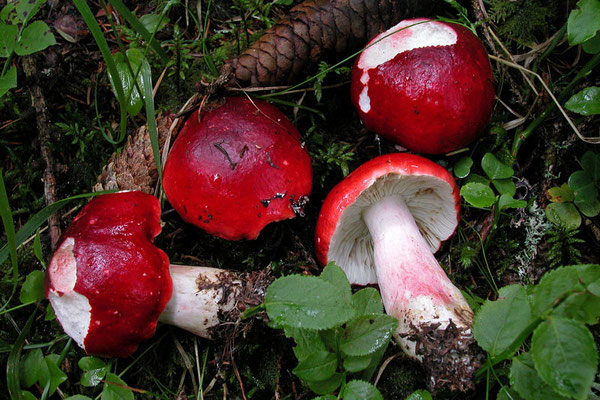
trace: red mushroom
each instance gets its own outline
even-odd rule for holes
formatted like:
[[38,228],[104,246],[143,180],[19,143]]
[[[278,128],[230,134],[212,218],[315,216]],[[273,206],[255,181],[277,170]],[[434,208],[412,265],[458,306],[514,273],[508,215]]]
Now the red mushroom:
[[189,118],[171,149],[164,171],[163,185],[167,199],[184,220],[201,228],[209,233],[229,240],[256,239],[263,227],[272,222],[292,218],[301,213],[312,188],[312,169],[309,155],[302,142],[295,126],[276,108],[263,101],[237,97],[226,99],[225,104],[200,116],[196,113]]
[[220,317],[233,310],[244,287],[244,278],[233,273],[213,268],[170,265],[167,255],[151,242],[160,231],[160,204],[155,197],[139,192],[120,192],[96,197],[84,207],[65,231],[49,265],[46,277],[46,294],[63,329],[89,354],[126,357],[136,350],[140,342],[151,337],[154,333],[158,320],[178,326],[203,337],[211,337],[212,328],[220,324]]
[[457,226],[460,205],[458,189],[451,175],[441,166],[420,156],[401,153],[380,156],[367,162],[351,173],[332,190],[323,203],[316,229],[316,250],[319,261],[323,264],[333,261],[345,271],[351,283],[363,285],[378,283],[386,312],[400,320],[394,337],[407,354],[424,362],[432,371],[432,386],[450,376],[453,385],[462,389],[470,385],[470,376],[477,367],[471,348],[473,341],[471,330],[473,314],[459,289],[454,286],[433,255],[442,241],[451,236]]
[[494,91],[492,71],[485,49],[477,37],[470,31],[461,25],[424,19],[412,19],[403,21],[372,39],[355,63],[352,72],[351,97],[361,119],[367,128],[415,152],[433,154],[445,153],[467,145],[477,137],[489,120],[494,103]]

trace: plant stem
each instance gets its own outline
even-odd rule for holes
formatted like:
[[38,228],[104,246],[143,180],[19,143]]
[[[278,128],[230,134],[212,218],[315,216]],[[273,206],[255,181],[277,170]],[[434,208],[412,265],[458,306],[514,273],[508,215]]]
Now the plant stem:
[[[518,152],[524,141],[528,139],[539,125],[555,110],[557,106],[556,103],[552,102],[546,108],[540,115],[536,118],[522,131],[516,133],[513,142],[511,153],[513,164],[516,159]],[[559,102],[564,101],[571,93],[574,87],[600,63],[600,52],[591,58],[570,82],[560,93],[557,98]]]

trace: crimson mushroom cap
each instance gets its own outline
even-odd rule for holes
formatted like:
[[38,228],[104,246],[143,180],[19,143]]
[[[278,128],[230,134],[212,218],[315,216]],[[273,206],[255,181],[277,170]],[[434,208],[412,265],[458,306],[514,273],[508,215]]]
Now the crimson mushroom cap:
[[73,338],[87,353],[105,356],[127,357],[137,349],[139,342],[149,338],[154,334],[158,318],[172,295],[172,283],[169,271],[169,259],[165,253],[153,245],[152,241],[160,232],[160,202],[154,197],[144,193],[131,191],[97,196],[83,208],[64,232],[49,265],[46,276],[46,296],[51,302],[58,320],[67,334]]
[[333,188],[324,201],[318,220],[316,230],[316,252],[319,262],[324,265],[333,260],[345,271],[351,283],[363,285],[377,283],[373,257],[373,245],[368,228],[362,218],[362,212],[372,204],[389,195],[401,195],[421,232],[433,252],[438,250],[442,241],[450,237],[456,229],[460,216],[460,199],[458,187],[449,172],[441,166],[421,156],[405,153],[395,153],[379,156],[361,165]]
[[441,154],[466,146],[478,136],[488,122],[492,112],[495,97],[492,71],[487,54],[480,40],[469,30],[461,25],[425,19],[412,19],[403,21],[372,39],[353,65],[352,74],[351,97],[361,119],[367,128],[415,152],[431,154]]
[[168,200],[184,220],[201,228],[211,234],[228,240],[255,239],[266,225],[272,222],[292,218],[301,213],[312,187],[312,169],[309,155],[302,142],[298,130],[279,110],[263,101],[239,97],[230,97],[221,107],[202,114],[200,120],[197,111],[188,119],[170,151],[164,170],[163,185]]

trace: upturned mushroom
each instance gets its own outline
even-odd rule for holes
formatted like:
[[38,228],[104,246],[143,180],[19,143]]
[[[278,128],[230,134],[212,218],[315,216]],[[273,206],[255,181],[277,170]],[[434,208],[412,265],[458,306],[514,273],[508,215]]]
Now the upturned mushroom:
[[397,153],[377,157],[363,164],[332,189],[323,204],[316,229],[316,250],[319,261],[324,265],[332,261],[344,269],[351,283],[361,285],[378,284],[386,312],[399,320],[399,326],[394,335],[396,341],[409,356],[421,360],[430,371],[432,388],[449,385],[454,389],[464,390],[472,385],[471,377],[479,362],[471,330],[473,313],[460,291],[450,280],[433,255],[439,249],[441,242],[453,234],[459,219],[460,200],[457,187],[451,175],[441,166],[420,156],[404,153]]
[[418,153],[437,154],[449,152],[467,145],[477,138],[488,122],[492,112],[495,97],[492,72],[486,51],[478,38],[466,28],[458,24],[422,19],[409,19],[402,22],[373,38],[355,62],[352,72],[351,97],[361,119],[367,128],[388,139]]
[[312,169],[309,155],[302,142],[298,130],[279,110],[263,101],[231,96],[222,106],[199,115],[197,111],[188,119],[170,151],[164,170],[163,185],[166,196],[171,204],[184,220],[201,228],[213,235],[229,240],[256,239],[263,228],[271,222],[289,219],[302,214],[312,187]]
[[58,320],[67,334],[89,354],[107,356],[126,357],[133,353],[140,343],[153,335],[158,321],[175,325],[207,339],[212,337],[216,327],[227,320],[235,320],[239,314],[238,308],[254,297],[259,304],[263,295],[258,284],[249,291],[247,287],[248,276],[214,268],[170,265],[167,255],[152,243],[161,230],[159,201],[153,196],[139,192],[120,192],[97,196],[82,209],[65,231],[51,260],[46,275],[46,295],[52,305]]

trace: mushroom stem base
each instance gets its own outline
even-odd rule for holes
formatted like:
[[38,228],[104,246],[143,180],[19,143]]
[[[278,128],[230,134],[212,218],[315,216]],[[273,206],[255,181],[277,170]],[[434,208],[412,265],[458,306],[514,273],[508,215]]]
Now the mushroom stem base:
[[[468,375],[458,378],[459,382],[469,382],[473,372],[466,365],[475,364],[469,347],[473,340],[471,330],[473,314],[460,290],[454,286],[433,255],[428,244],[422,236],[416,223],[402,197],[401,195],[385,197],[372,205],[363,213],[363,219],[368,227],[373,241],[374,261],[378,282],[386,312],[399,320],[399,325],[394,336],[397,342],[408,355],[421,361],[443,370],[442,376],[461,373]],[[466,383],[450,384],[462,390],[467,389]],[[450,351],[449,357],[444,357],[444,351]],[[433,377],[434,382],[440,379]],[[437,350],[438,356],[433,355]],[[460,371],[456,371],[455,364]]]

